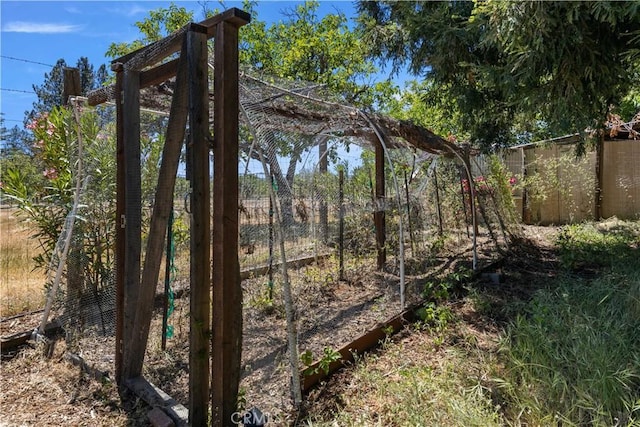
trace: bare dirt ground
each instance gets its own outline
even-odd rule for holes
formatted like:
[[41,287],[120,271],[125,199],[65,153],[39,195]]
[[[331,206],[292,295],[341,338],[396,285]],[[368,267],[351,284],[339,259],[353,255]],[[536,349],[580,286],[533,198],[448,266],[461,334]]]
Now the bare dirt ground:
[[[107,379],[97,381],[67,361],[64,340],[59,340],[52,358],[45,358],[37,346],[30,345],[4,359],[0,371],[0,426],[47,425],[97,426],[149,426],[146,414],[151,409],[136,399],[122,402],[113,383]],[[378,273],[367,267],[337,283],[331,275],[319,277],[325,270],[320,266],[309,266],[292,273],[297,284],[296,290],[300,351],[310,350],[315,355],[321,354],[325,347],[336,348],[348,342],[375,325],[399,312],[397,277],[393,274]],[[284,423],[295,423],[290,403],[289,371],[286,358],[286,326],[282,304],[268,304],[260,298],[264,291],[264,278],[256,278],[244,281],[245,303],[245,318],[242,391],[247,404],[277,414]],[[477,314],[469,306],[452,304],[464,322],[479,339],[490,343],[506,318],[499,306],[523,298],[555,271],[555,261],[550,241],[555,229],[526,226],[524,239],[515,245],[512,252],[505,255],[500,268],[509,285],[498,288],[489,283],[481,285],[495,312]],[[145,376],[179,401],[187,403],[188,359],[188,297],[177,300],[173,320],[175,333],[164,352],[160,350],[159,317],[155,315],[145,367]],[[331,402],[332,389],[348,383],[348,368],[310,395],[308,407],[309,411],[327,411],[339,403]],[[469,263],[468,251],[461,258],[459,250],[455,257],[439,257],[430,261],[429,269],[444,275],[460,262]],[[408,262],[407,269],[410,283],[414,285],[409,302],[419,296],[419,285],[428,279],[419,273],[422,267]],[[3,336],[25,327],[33,321],[25,318],[24,322],[1,319],[0,326]],[[481,257],[496,256],[488,250]],[[414,334],[405,339],[418,340]],[[111,362],[109,357],[102,357],[103,361]]]

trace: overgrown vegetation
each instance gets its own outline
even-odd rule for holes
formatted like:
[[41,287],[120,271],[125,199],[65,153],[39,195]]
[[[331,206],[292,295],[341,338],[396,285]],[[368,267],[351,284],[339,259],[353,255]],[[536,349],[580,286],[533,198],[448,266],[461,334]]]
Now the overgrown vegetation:
[[620,223],[613,226],[588,224],[567,226],[558,234],[557,244],[561,261],[567,269],[550,288],[539,291],[528,305],[524,313],[516,318],[508,330],[500,347],[506,363],[506,379],[503,384],[509,403],[509,415],[521,422],[546,425],[558,423],[573,425],[640,425],[640,279],[640,259],[638,255],[639,232],[638,223]]
[[518,187],[526,190],[528,209],[531,213],[533,222],[543,220],[542,213],[546,211],[548,215],[557,210],[558,222],[576,222],[587,218],[591,218],[594,206],[596,184],[593,169],[594,158],[589,156],[576,157],[574,151],[568,149],[564,151],[558,150],[557,155],[537,154],[535,160],[528,167],[528,174],[524,176],[518,176]]
[[[308,425],[497,425],[640,426],[640,257],[640,223],[614,220],[567,226],[560,229],[554,242],[561,269],[546,279],[535,291],[530,283],[505,283],[484,292],[522,296],[517,299],[511,298],[504,307],[487,307],[495,302],[476,288],[467,297],[448,303],[437,297],[439,305],[429,304],[418,313],[423,319],[400,340],[385,342],[383,352],[362,358],[354,369],[344,377],[337,396],[328,403],[333,413],[330,417],[314,415]],[[507,321],[488,318],[501,310],[508,313]],[[448,289],[448,279],[442,286],[428,285],[429,290]],[[520,272],[514,271],[512,277],[521,279]]]

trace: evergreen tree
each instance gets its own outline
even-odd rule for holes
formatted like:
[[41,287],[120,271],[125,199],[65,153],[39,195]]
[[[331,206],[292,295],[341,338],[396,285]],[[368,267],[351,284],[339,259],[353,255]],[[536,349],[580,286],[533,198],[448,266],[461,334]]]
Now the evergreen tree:
[[[32,110],[25,113],[25,125],[36,117],[40,113],[51,111],[52,107],[63,105],[65,101],[63,99],[64,77],[64,70],[67,66],[65,59],[59,59],[49,73],[45,73],[44,77],[44,81],[42,85],[33,85],[33,89],[38,98],[33,104]],[[77,60],[76,67],[80,71],[81,94],[85,96],[88,92],[101,86],[108,80],[108,72],[104,64],[99,67],[98,71],[94,71],[94,67],[89,62],[87,57],[82,57]]]

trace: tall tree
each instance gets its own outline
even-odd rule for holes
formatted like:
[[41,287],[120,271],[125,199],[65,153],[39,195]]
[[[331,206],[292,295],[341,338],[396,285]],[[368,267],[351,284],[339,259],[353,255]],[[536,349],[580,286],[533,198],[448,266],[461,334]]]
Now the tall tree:
[[640,2],[593,1],[585,2],[498,2],[492,1],[478,8],[478,12],[487,17],[486,21],[492,30],[485,39],[497,45],[504,54],[506,68],[513,76],[519,87],[523,87],[526,97],[520,97],[520,107],[530,110],[537,109],[549,124],[564,130],[583,129],[588,126],[601,127],[611,106],[619,106],[632,85],[640,86],[633,78],[638,72],[638,60],[640,51]]
[[360,24],[376,57],[391,61],[395,68],[407,65],[411,71],[433,82],[440,92],[455,100],[461,127],[468,130],[471,140],[485,147],[507,144],[513,141],[516,135],[529,132],[533,135],[579,131],[603,123],[609,106],[618,104],[630,88],[639,86],[632,73],[637,73],[637,58],[640,51],[640,17],[638,2],[502,2],[489,0],[485,2],[417,2],[359,2]]
[[[25,124],[31,121],[40,113],[51,111],[54,107],[59,106],[64,104],[63,96],[64,78],[64,70],[67,66],[65,59],[59,59],[49,73],[45,73],[43,85],[33,85],[33,89],[37,96],[37,101],[33,102],[33,107],[31,111],[25,112]],[[88,58],[82,57],[77,60],[76,67],[80,70],[81,92],[83,95],[103,85],[108,80],[108,74],[105,64],[101,65],[95,72],[93,65],[89,63]]]
[[350,28],[348,19],[344,13],[337,11],[322,17],[318,16],[319,1],[308,1],[284,11],[284,20],[268,25],[263,21],[256,20],[255,3],[245,3],[253,17],[251,25],[243,27],[241,58],[242,63],[255,69],[277,77],[325,84],[347,102],[363,105],[370,104],[371,89],[361,84],[377,70],[372,62],[365,59],[368,49],[362,41],[359,33]]
[[[285,11],[285,20],[269,25],[254,19],[251,25],[244,27],[241,32],[242,40],[241,60],[245,66],[265,74],[290,80],[324,84],[340,101],[363,106],[371,105],[375,87],[361,84],[376,70],[372,62],[366,60],[367,48],[362,42],[360,35],[349,27],[347,17],[341,12],[318,16],[319,2],[308,1]],[[307,135],[290,136],[274,133],[273,138],[276,150],[267,150],[266,154],[270,169],[277,183],[284,221],[292,222],[294,218],[291,191],[298,164],[304,152],[312,149],[327,140]],[[289,159],[285,172],[281,168],[277,157]],[[254,3],[245,3],[247,7],[255,17]]]
[[109,47],[106,53],[107,57],[115,58],[138,49],[146,45],[159,40],[172,33],[193,20],[194,16],[193,12],[189,11],[184,7],[178,6],[172,2],[168,8],[159,8],[150,11],[148,16],[133,25],[139,29],[141,37],[131,42],[112,43]]
[[[252,15],[252,23],[240,29],[240,59],[242,66],[271,76],[304,82],[325,83],[341,100],[363,105],[370,105],[373,101],[374,87],[359,85],[376,70],[371,61],[366,60],[366,49],[359,34],[351,29],[345,15],[338,12],[318,17],[319,1],[309,1],[285,11],[284,20],[271,24],[259,20],[255,2],[246,1],[242,7]],[[276,149],[270,151],[266,159],[277,182],[279,194],[283,202],[283,214],[289,221],[293,218],[290,189],[293,185],[293,180],[302,152],[318,144],[315,140],[301,136],[292,139],[290,135],[274,135],[277,145]],[[184,8],[172,4],[167,8],[161,8],[151,12],[147,18],[135,24],[140,29],[141,38],[129,44],[112,44],[107,52],[108,56],[115,57],[125,54],[147,43],[155,41],[184,25],[193,18],[193,14]],[[283,171],[277,157],[290,159]],[[204,3],[203,9],[206,16],[216,13]],[[250,144],[245,139],[246,153]]]

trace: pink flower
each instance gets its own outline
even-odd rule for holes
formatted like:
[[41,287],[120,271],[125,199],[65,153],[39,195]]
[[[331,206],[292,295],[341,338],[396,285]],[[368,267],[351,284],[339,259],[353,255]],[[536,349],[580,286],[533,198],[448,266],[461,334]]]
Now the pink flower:
[[58,174],[56,169],[54,168],[48,168],[43,171],[43,176],[48,179],[51,180],[58,178]]
[[38,122],[35,118],[34,120],[30,121],[26,126],[26,128],[30,130],[34,130],[37,128]]
[[34,148],[42,149],[43,148],[45,143],[44,140],[37,140],[39,141],[34,142]]
[[514,185],[517,183],[517,180],[515,176],[512,176],[509,180],[509,184],[513,186]]

